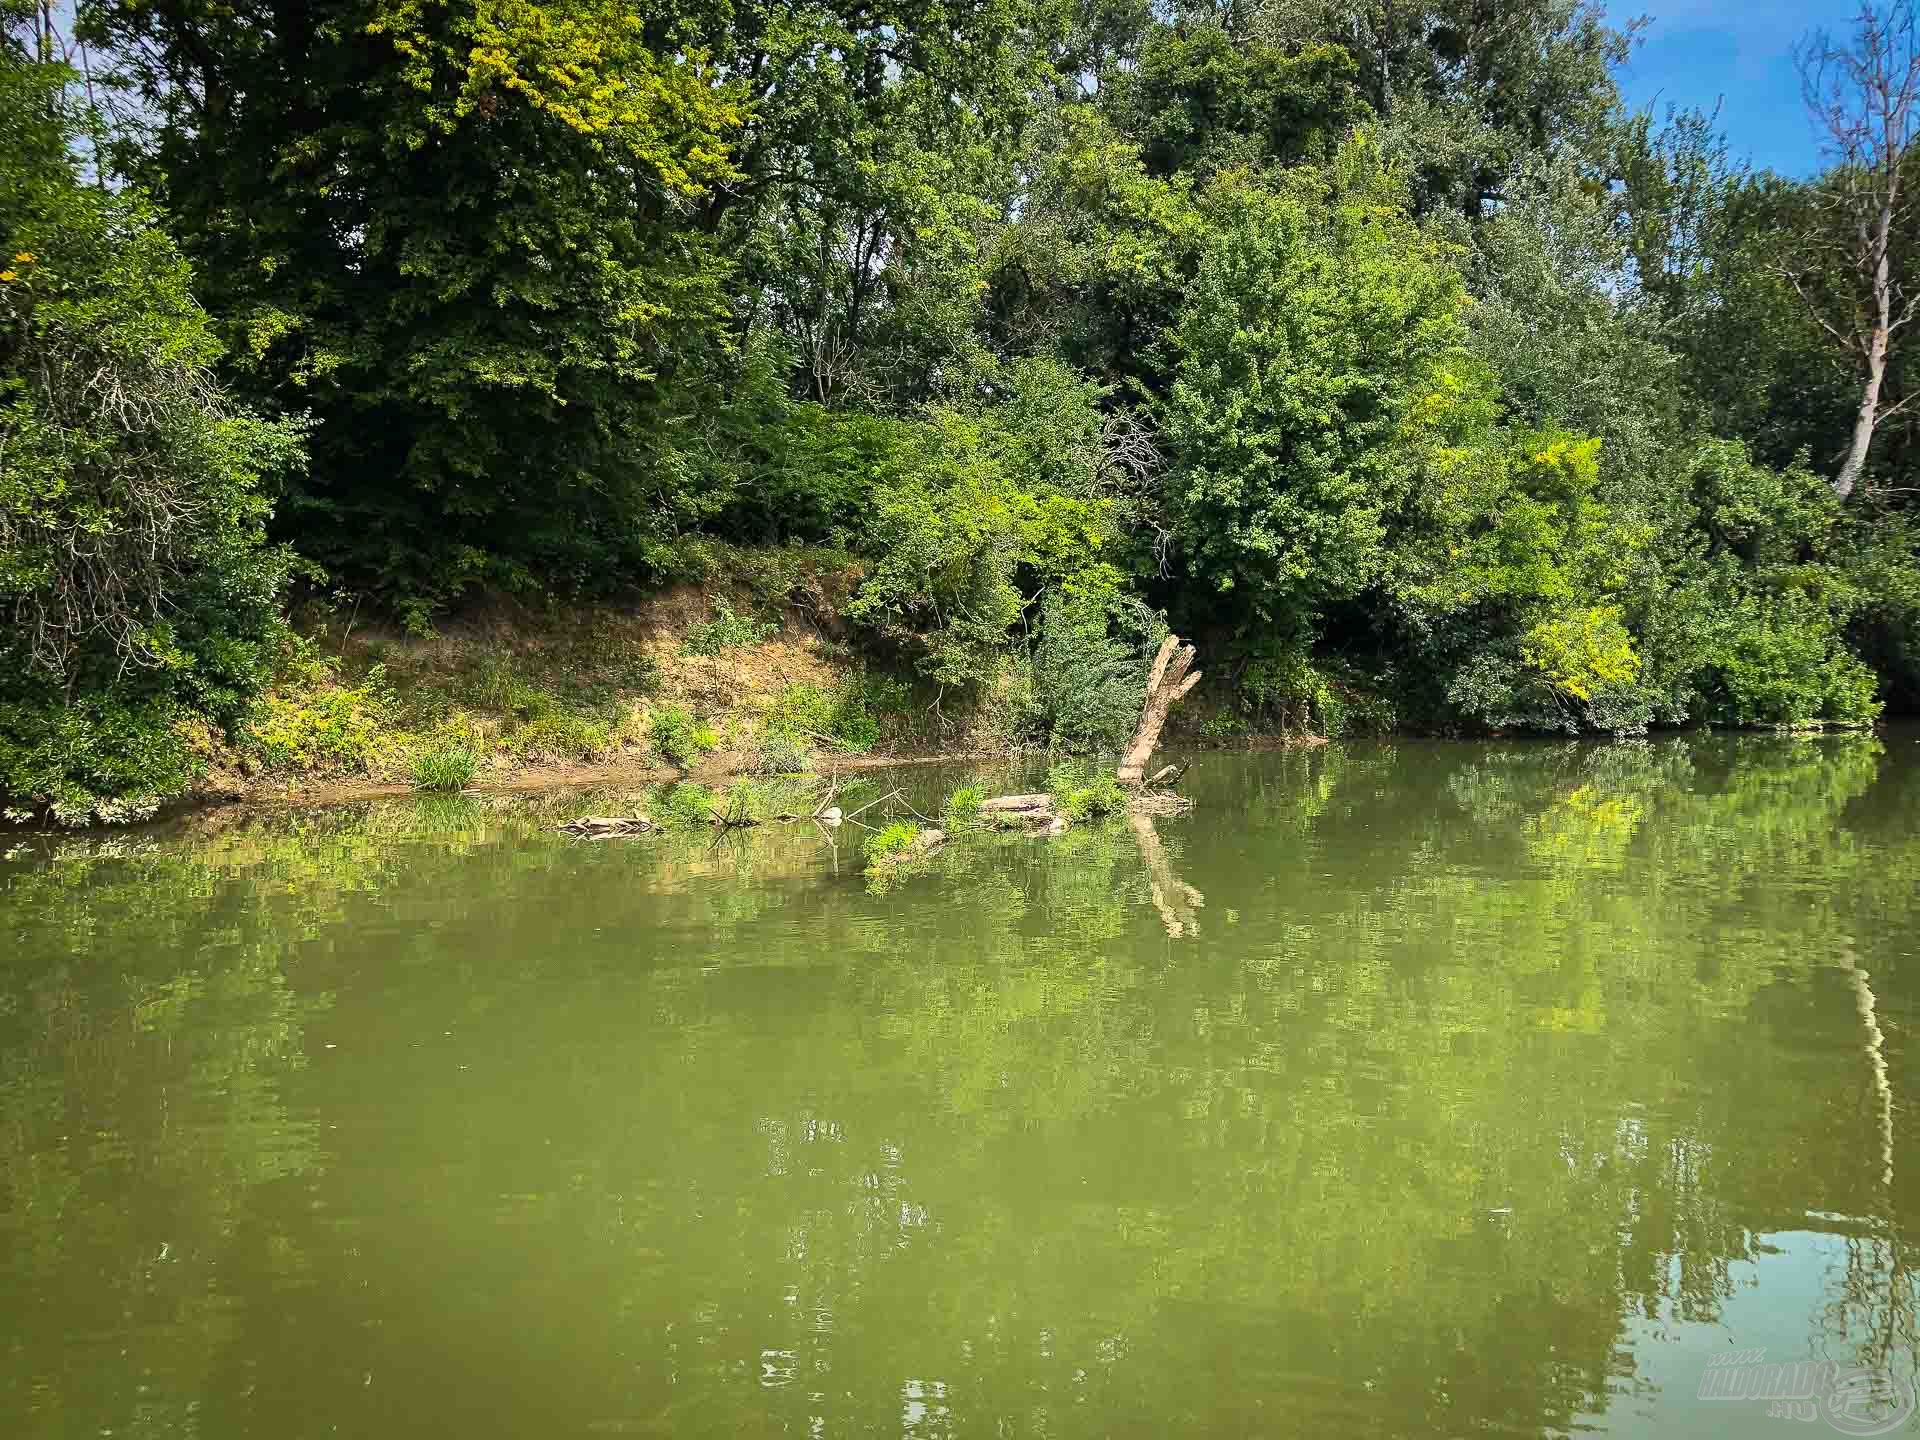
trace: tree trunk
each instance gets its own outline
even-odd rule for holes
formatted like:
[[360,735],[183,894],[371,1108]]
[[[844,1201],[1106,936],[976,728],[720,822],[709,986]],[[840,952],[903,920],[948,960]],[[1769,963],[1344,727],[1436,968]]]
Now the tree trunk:
[[1116,771],[1116,778],[1122,785],[1139,786],[1143,782],[1147,766],[1157,745],[1172,705],[1185,696],[1200,680],[1201,672],[1188,673],[1197,653],[1192,645],[1183,645],[1176,635],[1169,635],[1162,643],[1149,676],[1141,717],[1135,733]]
[[1863,473],[1875,431],[1893,327],[1893,302],[1890,259],[1893,213],[1898,201],[1898,177],[1896,168],[1875,221],[1869,257],[1872,265],[1874,324],[1866,354],[1867,373],[1846,460],[1832,485],[1835,493],[1842,501],[1850,497]]
[[1892,323],[1892,303],[1886,233],[1891,216],[1883,212],[1877,237],[1879,251],[1875,274],[1876,322],[1870,338],[1866,360],[1867,371],[1847,457],[1833,483],[1833,491],[1842,500],[1849,498],[1863,473],[1878,420],[1878,409],[1886,370]]

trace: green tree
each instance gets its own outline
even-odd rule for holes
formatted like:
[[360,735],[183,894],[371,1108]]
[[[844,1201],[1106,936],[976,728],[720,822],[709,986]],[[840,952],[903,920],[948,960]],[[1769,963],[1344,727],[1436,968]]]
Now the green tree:
[[1372,114],[1360,94],[1356,67],[1345,49],[1318,43],[1293,53],[1260,41],[1235,36],[1217,23],[1191,29],[1157,26],[1146,34],[1137,66],[1111,76],[1101,95],[1108,113],[1140,144],[1147,173],[1164,178],[1178,172],[1201,174],[1226,166],[1288,165],[1328,158],[1346,132]]
[[63,821],[141,813],[187,785],[196,766],[186,730],[191,722],[234,725],[269,675],[280,631],[279,602],[290,558],[264,544],[268,486],[298,467],[299,426],[265,421],[230,402],[211,376],[220,348],[191,288],[191,271],[143,196],[82,183],[73,152],[85,116],[68,103],[68,71],[36,60],[11,32],[0,38],[0,609],[0,794],[13,809],[49,807]]
[[1619,103],[1610,68],[1626,59],[1634,27],[1612,27],[1597,0],[1258,0],[1244,11],[1243,29],[1284,44],[1328,42],[1346,47],[1356,60],[1363,92],[1384,124],[1388,151],[1407,164],[1417,208],[1449,207],[1473,219],[1496,213],[1511,175],[1527,158],[1577,158],[1597,174],[1606,157]]
[[1241,628],[1307,633],[1324,602],[1357,593],[1384,578],[1386,526],[1416,481],[1416,455],[1408,440],[1424,398],[1447,385],[1448,364],[1464,360],[1466,294],[1449,250],[1417,229],[1405,207],[1399,179],[1383,167],[1371,142],[1362,137],[1330,169],[1292,171],[1277,190],[1229,178],[1209,200],[1213,228],[1170,344],[1179,361],[1165,409],[1165,432],[1176,465],[1168,499],[1175,535],[1190,575],[1215,596],[1214,609]]
[[740,84],[721,80],[699,50],[654,48],[637,16],[603,0],[328,0],[315,6],[185,4],[156,6],[105,0],[82,7],[87,33],[119,58],[122,80],[155,115],[151,143],[124,160],[165,202],[234,346],[236,376],[264,404],[311,409],[318,421],[311,478],[292,493],[283,526],[309,554],[351,582],[400,598],[439,600],[477,578],[593,584],[710,502],[711,474],[663,432],[710,392],[726,332],[725,267],[710,238],[689,222],[712,186],[738,178],[729,156],[745,117]]

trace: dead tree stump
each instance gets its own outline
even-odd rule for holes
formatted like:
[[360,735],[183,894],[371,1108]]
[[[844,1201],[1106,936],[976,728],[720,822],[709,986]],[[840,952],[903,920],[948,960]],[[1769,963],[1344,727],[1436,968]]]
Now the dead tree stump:
[[1123,785],[1138,787],[1143,784],[1146,771],[1173,704],[1185,696],[1200,680],[1202,672],[1190,670],[1196,655],[1195,647],[1170,634],[1161,645],[1150,673],[1140,721],[1116,771],[1116,779]]

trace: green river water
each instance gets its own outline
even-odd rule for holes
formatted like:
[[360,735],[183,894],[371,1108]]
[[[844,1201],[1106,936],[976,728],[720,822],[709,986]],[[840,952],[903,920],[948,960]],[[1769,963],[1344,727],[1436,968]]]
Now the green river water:
[[[1369,743],[1197,759],[1189,816],[953,843],[928,872],[875,894],[862,878],[858,833],[802,824],[587,844],[554,832],[558,819],[659,803],[632,793],[418,799],[272,815],[217,814],[131,836],[0,839],[0,1280],[0,1437],[268,1437],[1483,1435],[1763,1436],[1920,1432],[1912,1417],[1920,1167],[1920,731],[1869,738],[1677,738],[1609,745]],[[915,770],[900,781],[933,804],[964,772]]]

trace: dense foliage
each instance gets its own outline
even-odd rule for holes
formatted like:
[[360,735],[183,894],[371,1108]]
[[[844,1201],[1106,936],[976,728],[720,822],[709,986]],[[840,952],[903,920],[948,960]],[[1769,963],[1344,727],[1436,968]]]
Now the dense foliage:
[[[11,667],[8,792],[24,800],[169,788],[49,735],[171,735],[182,712],[230,724],[256,689],[283,565],[261,526],[343,590],[421,625],[473,586],[577,598],[696,573],[702,544],[845,546],[863,569],[841,616],[870,655],[938,687],[937,713],[991,699],[1011,734],[1084,746],[1112,742],[1135,656],[1169,622],[1206,646],[1221,723],[1622,732],[1663,724],[1858,725],[1920,698],[1920,535],[1913,504],[1915,352],[1891,335],[1865,466],[1835,488],[1861,401],[1861,359],[1831,319],[1864,293],[1835,217],[1866,189],[1857,160],[1806,181],[1737,171],[1706,118],[1626,114],[1609,73],[1632,43],[1591,0],[1256,0],[1252,5],[1027,0],[681,3],[641,13],[591,0],[82,1],[69,47],[41,10],[9,28],[4,210],[7,342],[4,567]],[[128,548],[161,516],[191,515],[107,589],[52,564],[61,533],[107,534]],[[94,610],[83,647],[54,655],[26,627],[56,597]],[[1886,292],[1920,265],[1920,209],[1893,208]],[[136,416],[90,404],[89,365],[148,397]],[[269,522],[260,480],[285,484]]]
[[189,267],[143,197],[84,183],[69,155],[84,117],[69,112],[59,70],[0,51],[0,419],[0,796],[15,806],[46,805],[66,819],[142,813],[192,776],[191,723],[229,725],[240,717],[272,666],[288,557],[265,544],[263,484],[298,459],[296,428],[262,420],[227,402],[211,373],[219,348],[191,288]]

